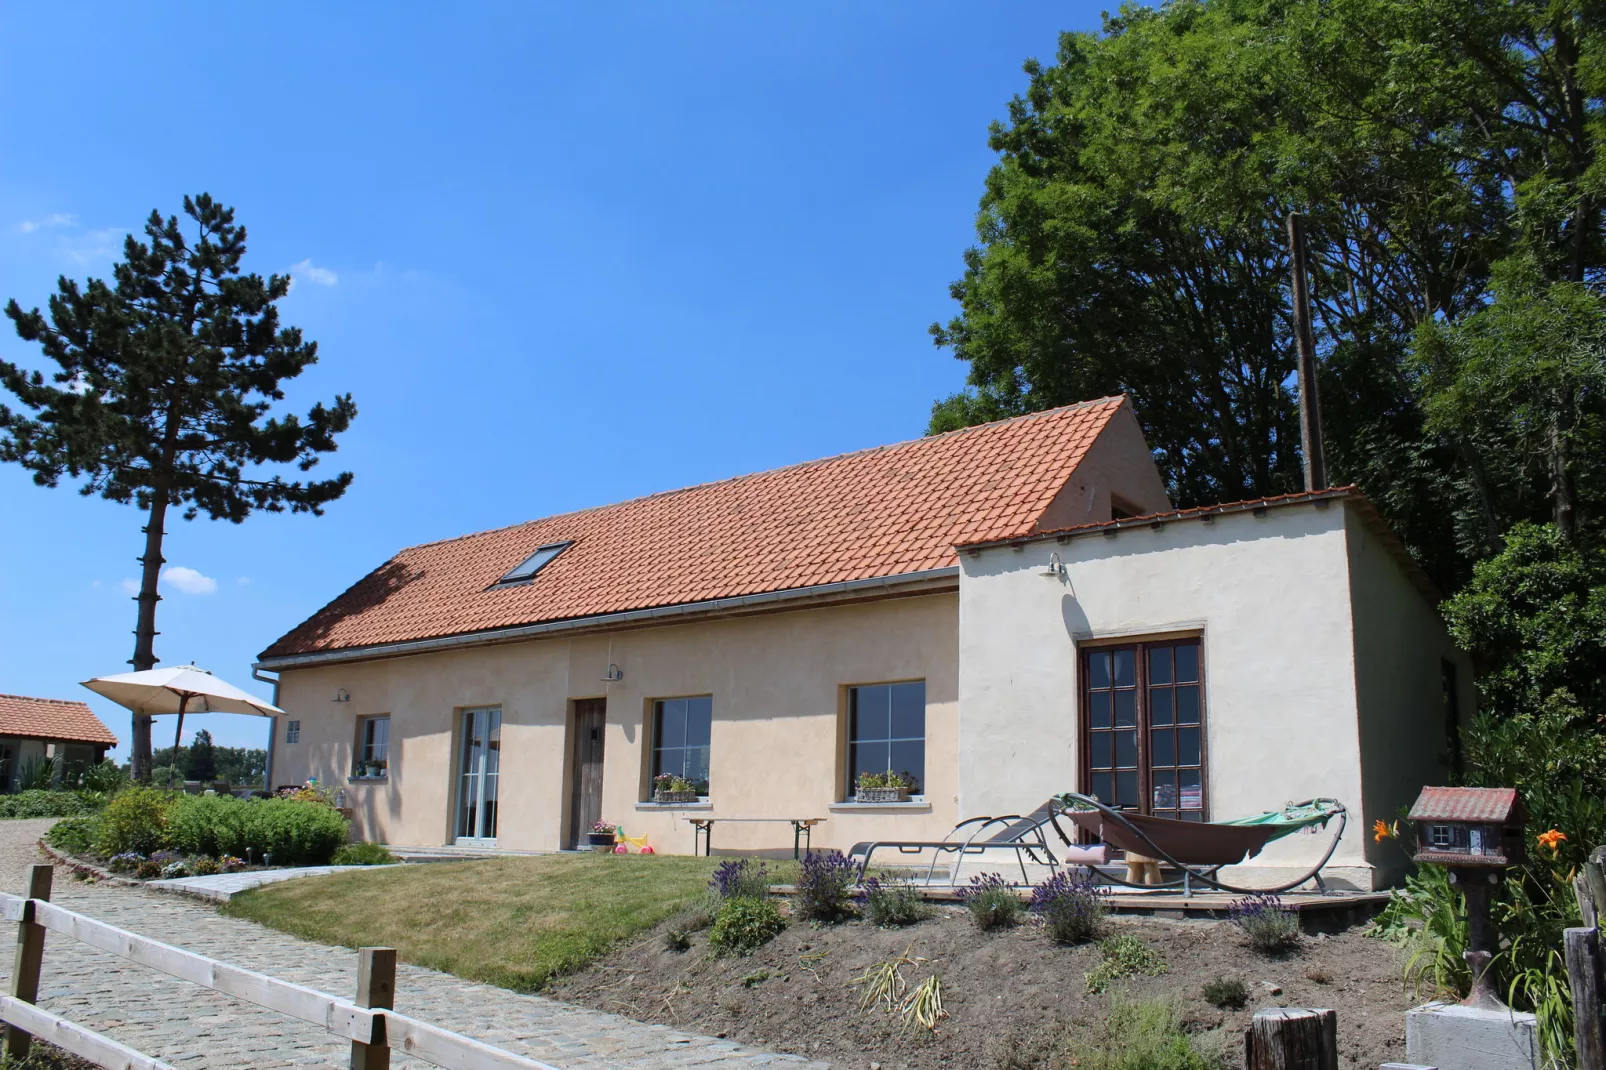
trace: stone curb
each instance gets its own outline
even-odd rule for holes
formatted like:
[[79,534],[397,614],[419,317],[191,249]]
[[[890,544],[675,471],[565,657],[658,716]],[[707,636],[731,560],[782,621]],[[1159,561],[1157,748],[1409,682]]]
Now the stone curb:
[[103,868],[68,855],[54,848],[41,838],[36,845],[55,864],[60,865],[74,873],[88,875],[97,882],[126,887],[145,887],[144,882],[139,881],[117,875]]

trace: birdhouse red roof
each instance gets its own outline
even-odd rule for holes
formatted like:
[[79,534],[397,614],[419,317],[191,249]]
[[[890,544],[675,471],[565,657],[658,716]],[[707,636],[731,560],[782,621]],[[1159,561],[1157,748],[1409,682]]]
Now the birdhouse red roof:
[[1408,815],[1411,821],[1442,821],[1493,824],[1525,821],[1526,816],[1515,788],[1437,787],[1424,787]]

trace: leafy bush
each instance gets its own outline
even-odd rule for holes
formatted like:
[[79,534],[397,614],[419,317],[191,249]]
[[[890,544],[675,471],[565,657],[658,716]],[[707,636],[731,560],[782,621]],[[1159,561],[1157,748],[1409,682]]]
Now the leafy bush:
[[168,844],[185,854],[218,856],[229,853],[244,853],[248,845],[246,833],[246,802],[230,796],[206,795],[183,795],[173,798],[168,815]]
[[1034,888],[1029,908],[1042,922],[1049,937],[1057,943],[1066,944],[1080,943],[1095,938],[1102,929],[1107,907],[1108,890],[1100,887],[1089,874],[1062,870]]
[[931,909],[918,890],[908,879],[886,874],[864,880],[860,896],[865,916],[871,923],[881,927],[905,926],[930,917]]
[[390,864],[397,861],[396,857],[383,846],[379,844],[365,842],[344,845],[337,850],[331,860],[332,865],[353,865],[358,866]]
[[115,762],[108,759],[85,769],[81,776],[81,785],[83,789],[98,792],[110,796],[121,790],[128,784],[128,777],[124,769]]
[[244,829],[246,845],[257,857],[279,865],[325,865],[349,838],[349,823],[337,810],[319,803],[274,798],[270,799],[232,800],[245,812]]
[[1129,934],[1121,934],[1104,939],[1098,946],[1102,956],[1100,964],[1087,974],[1085,979],[1087,991],[1095,993],[1106,991],[1114,982],[1136,974],[1153,976],[1167,972],[1168,968],[1162,956],[1136,936]]
[[110,872],[118,874],[132,873],[138,865],[146,860],[145,856],[137,852],[130,851],[117,854],[110,857],[107,863],[107,867]]
[[1297,944],[1302,933],[1298,912],[1284,904],[1275,893],[1256,893],[1232,902],[1229,906],[1229,920],[1249,938],[1252,946],[1259,950],[1268,952],[1284,950]]
[[91,850],[99,832],[99,819],[94,817],[76,817],[58,821],[47,832],[45,838],[49,845],[68,854],[79,855],[86,854]]
[[709,944],[716,955],[729,956],[750,954],[776,936],[784,927],[784,922],[773,900],[766,898],[744,898],[728,899],[716,912],[709,934]]
[[803,859],[797,886],[796,915],[802,919],[828,922],[837,920],[851,913],[849,891],[856,881],[858,867],[838,850],[809,852]]
[[102,813],[96,848],[102,855],[111,856],[127,852],[149,854],[167,846],[167,818],[170,796],[165,792],[147,786],[132,786],[114,797]]
[[12,819],[77,816],[94,813],[104,804],[105,799],[96,793],[34,789],[7,796],[0,796],[0,819]]
[[191,858],[187,860],[190,876],[208,876],[220,873],[222,868],[218,860],[209,856],[202,855]]
[[746,859],[724,861],[714,872],[709,883],[710,890],[718,900],[726,900],[742,898],[765,898],[769,893],[770,883],[769,874],[764,863]]
[[137,879],[154,879],[160,876],[163,868],[162,864],[152,859],[146,858],[133,863],[132,874]]
[[21,764],[18,774],[16,784],[20,792],[35,791],[49,791],[54,785],[60,764],[55,757],[43,756],[29,759]]
[[221,872],[226,873],[243,872],[248,866],[244,859],[231,855],[223,855],[218,860]]
[[1202,987],[1203,998],[1212,1005],[1224,1009],[1241,1009],[1248,1003],[1249,991],[1247,985],[1239,978],[1220,977],[1212,981],[1206,982]]
[[1069,1064],[1081,1070],[1219,1070],[1227,1064],[1223,1052],[1204,1039],[1192,1036],[1185,1030],[1180,1007],[1172,1001],[1125,1002],[1113,1000],[1092,1042],[1082,1038],[1074,1044]]
[[958,896],[980,930],[989,931],[1018,924],[1022,903],[1013,887],[997,873],[972,876],[970,883],[958,889]]

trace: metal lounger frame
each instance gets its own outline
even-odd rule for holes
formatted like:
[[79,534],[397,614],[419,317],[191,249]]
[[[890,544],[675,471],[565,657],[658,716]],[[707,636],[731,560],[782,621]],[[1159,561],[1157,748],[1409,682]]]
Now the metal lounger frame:
[[[884,849],[895,849],[901,854],[918,854],[928,850],[934,853],[925,878],[927,885],[933,882],[936,865],[943,855],[956,854],[952,876],[957,876],[959,861],[967,855],[979,855],[991,850],[1014,850],[1021,870],[1024,886],[1032,886],[1026,867],[1027,858],[1036,864],[1049,866],[1052,872],[1056,872],[1060,863],[1051,850],[1043,833],[1044,826],[1054,822],[1058,807],[1056,803],[1039,819],[1036,815],[1007,815],[996,817],[978,817],[959,822],[944,841],[876,841],[866,844],[863,859],[859,867],[858,878],[862,882],[875,852]],[[1006,841],[977,841],[977,837],[995,824],[1007,825],[1029,820],[1034,821],[1033,827],[1024,830],[1019,838]],[[952,837],[971,824],[977,827],[962,841],[955,841]],[[1056,823],[1055,828],[1065,842],[1070,843]]]

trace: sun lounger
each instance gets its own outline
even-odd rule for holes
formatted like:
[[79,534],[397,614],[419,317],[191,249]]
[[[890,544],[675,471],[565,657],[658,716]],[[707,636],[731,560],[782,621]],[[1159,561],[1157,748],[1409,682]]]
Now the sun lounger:
[[[1068,792],[1054,799],[1061,813],[1083,831],[1116,848],[1170,865],[1181,875],[1157,887],[1180,887],[1189,895],[1195,881],[1220,890],[1244,894],[1286,891],[1314,878],[1318,888],[1327,891],[1320,872],[1333,855],[1347,825],[1347,809],[1334,799],[1315,799],[1245,818],[1222,822],[1183,821],[1114,810],[1090,797]],[[1269,842],[1308,828],[1325,827],[1336,818],[1337,826],[1325,853],[1312,869],[1275,888],[1246,888],[1227,884],[1217,877],[1220,870],[1256,856]],[[1136,884],[1101,870],[1101,876],[1118,884],[1148,888],[1156,886]]]
[[[876,852],[894,850],[903,855],[933,854],[924,880],[928,884],[934,879],[937,864],[946,857],[952,857],[956,876],[959,863],[966,857],[1001,851],[1013,851],[1025,885],[1032,884],[1026,862],[1048,866],[1052,872],[1061,864],[1101,865],[1107,861],[1107,849],[1100,845],[1086,846],[1076,845],[1054,819],[1066,809],[1058,799],[1051,799],[1029,814],[973,818],[959,823],[942,841],[879,841],[854,844],[848,856],[859,860],[859,878],[863,879]],[[1060,857],[1050,850],[1045,830],[1053,827],[1063,844]]]

